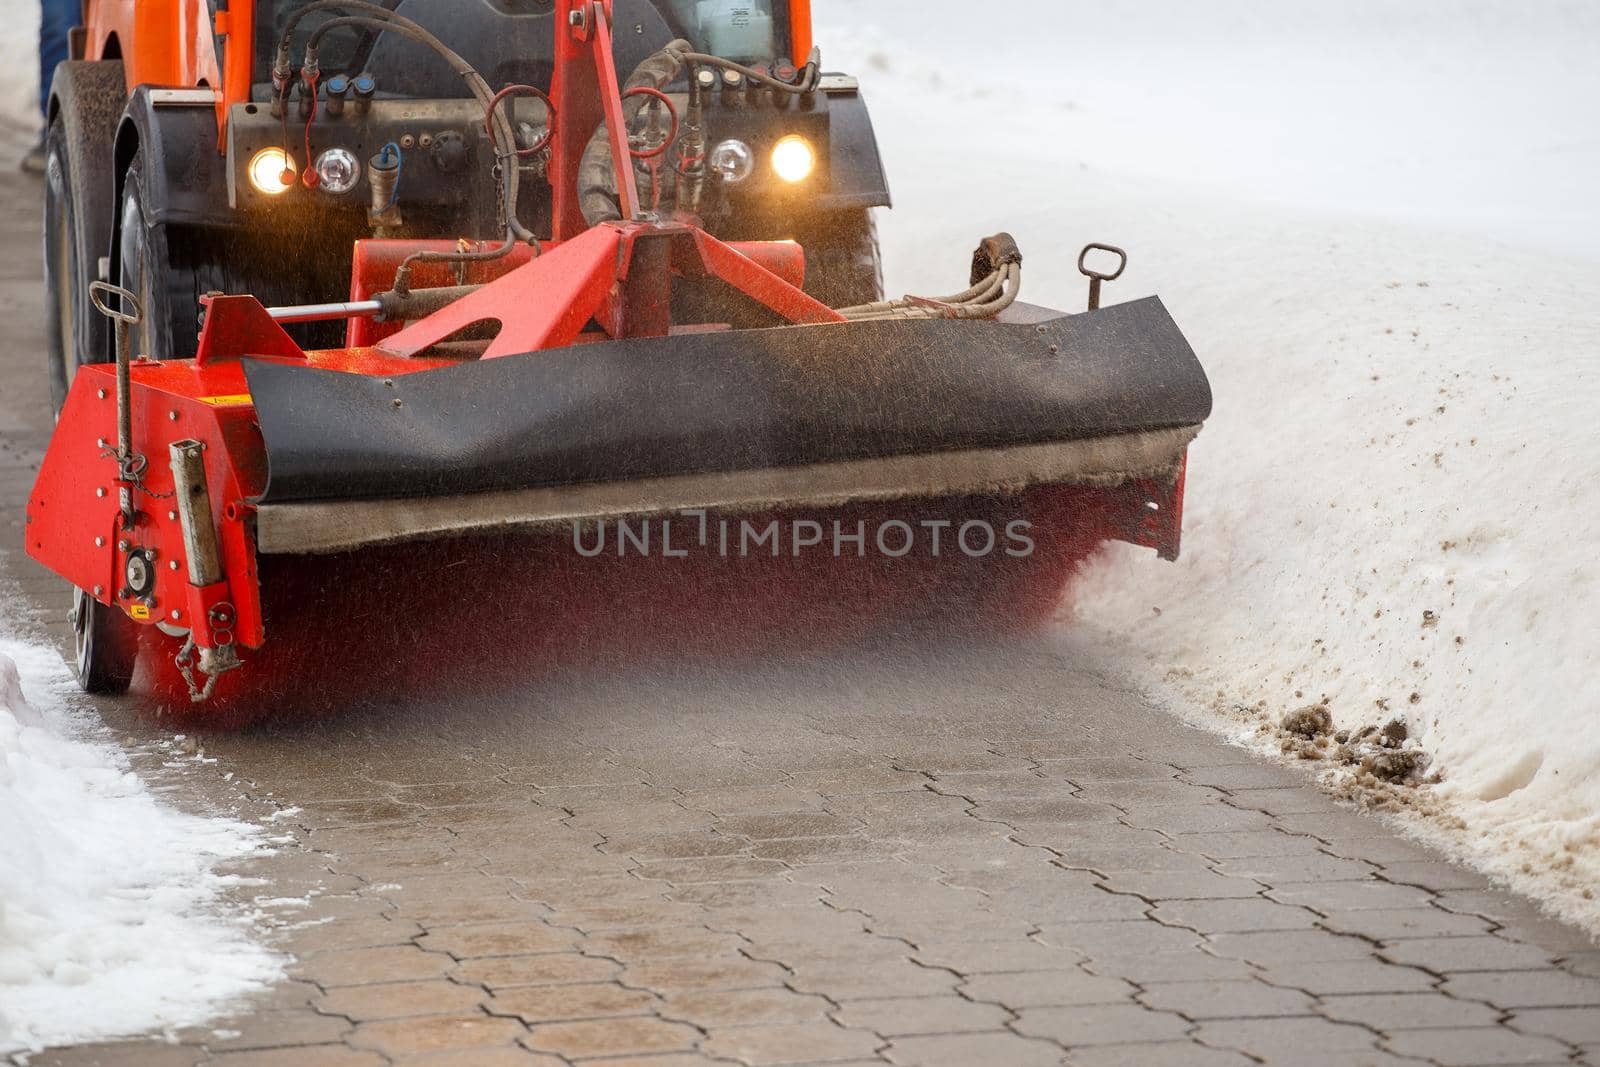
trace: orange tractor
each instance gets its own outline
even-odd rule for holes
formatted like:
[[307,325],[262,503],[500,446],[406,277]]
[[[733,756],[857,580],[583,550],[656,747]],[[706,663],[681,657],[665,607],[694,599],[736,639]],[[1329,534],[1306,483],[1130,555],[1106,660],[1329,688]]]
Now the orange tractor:
[[[555,570],[570,608],[603,587],[583,563],[607,553],[674,558],[762,558],[790,571],[809,552],[828,556],[831,577],[865,604],[950,569],[962,589],[1043,578],[1052,596],[1087,546],[1118,538],[1177,555],[1186,449],[1210,411],[1210,388],[1192,351],[1158,299],[1100,309],[1094,269],[1089,312],[1072,315],[1019,302],[1023,256],[1003,233],[980,244],[963,288],[947,296],[884,300],[871,210],[889,204],[882,165],[856,80],[822,70],[805,0],[257,0],[90,0],[75,55],[56,75],[47,145],[47,263],[58,424],[28,506],[27,551],[74,584],[79,680],[92,692],[126,689],[140,664],[173,666],[191,700],[272,691],[272,673],[245,671],[358,586],[363,630],[390,629],[390,615],[422,615],[449,628],[474,615],[523,634],[552,624],[556,596],[529,590]],[[490,583],[453,600],[470,545]],[[793,585],[776,583],[770,614],[794,627]]]

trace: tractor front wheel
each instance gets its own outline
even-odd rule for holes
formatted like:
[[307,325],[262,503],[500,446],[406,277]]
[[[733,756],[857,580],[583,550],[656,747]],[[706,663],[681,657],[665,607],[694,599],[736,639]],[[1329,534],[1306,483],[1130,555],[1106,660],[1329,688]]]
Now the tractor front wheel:
[[66,62],[57,67],[54,85],[53,114],[46,138],[44,257],[50,382],[53,408],[59,412],[77,369],[83,365],[110,359],[106,322],[92,307],[87,295],[89,284],[98,279],[100,259],[109,252],[115,205],[112,201],[112,144],[126,95],[122,62]]
[[876,223],[870,209],[826,213],[806,223],[796,237],[806,251],[806,291],[820,302],[836,309],[881,301],[884,295],[882,264]]
[[131,683],[138,651],[138,627],[117,609],[103,605],[83,590],[75,587],[71,619],[74,637],[76,674],[79,685],[85,692],[100,695],[116,695],[126,692]]

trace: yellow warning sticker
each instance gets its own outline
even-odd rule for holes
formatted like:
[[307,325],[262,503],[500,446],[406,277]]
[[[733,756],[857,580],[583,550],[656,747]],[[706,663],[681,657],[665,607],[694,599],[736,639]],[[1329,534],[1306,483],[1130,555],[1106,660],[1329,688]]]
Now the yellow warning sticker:
[[253,401],[252,395],[248,394],[234,394],[203,397],[199,398],[201,402],[214,406],[234,406],[251,405]]
[[130,617],[136,620],[147,621],[151,615],[151,609],[148,605],[142,604],[133,604],[128,607],[128,613]]

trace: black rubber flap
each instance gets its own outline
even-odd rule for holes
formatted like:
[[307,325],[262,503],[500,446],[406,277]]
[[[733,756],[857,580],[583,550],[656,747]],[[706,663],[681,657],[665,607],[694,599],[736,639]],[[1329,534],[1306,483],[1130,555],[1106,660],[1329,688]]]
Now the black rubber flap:
[[793,466],[954,450],[1036,444],[1199,424],[1211,413],[1211,389],[1195,355],[1158,298],[1151,298],[1033,325],[939,320],[858,323],[699,334],[592,344],[472,363],[388,379],[277,363],[244,361],[271,468],[265,502],[441,495]]

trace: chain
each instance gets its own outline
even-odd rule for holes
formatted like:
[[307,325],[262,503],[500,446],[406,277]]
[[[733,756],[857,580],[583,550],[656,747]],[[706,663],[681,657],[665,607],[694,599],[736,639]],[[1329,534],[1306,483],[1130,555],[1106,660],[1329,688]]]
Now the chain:
[[207,677],[203,686],[197,683],[194,671],[195,662],[194,655],[197,648],[191,632],[186,639],[185,644],[176,657],[175,662],[181,675],[187,686],[192,703],[202,703],[209,699],[215,688],[219,675],[211,675]]

